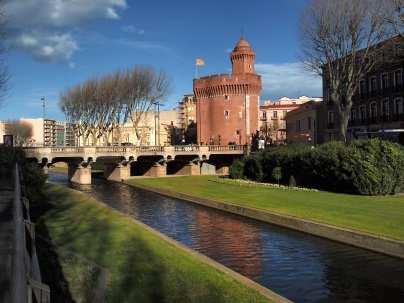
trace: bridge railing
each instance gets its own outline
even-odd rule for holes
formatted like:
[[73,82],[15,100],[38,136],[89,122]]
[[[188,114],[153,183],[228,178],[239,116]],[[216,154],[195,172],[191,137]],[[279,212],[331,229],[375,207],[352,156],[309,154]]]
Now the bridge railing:
[[135,149],[133,150],[140,153],[145,152],[164,152],[164,146],[136,146],[132,148]]
[[82,147],[52,147],[51,150],[52,153],[79,153],[84,151],[84,148]]
[[244,151],[246,147],[245,145],[224,145],[226,146],[220,145],[209,145],[209,151],[218,152],[236,151]]
[[177,152],[199,152],[200,150],[200,146],[198,145],[176,145],[178,146],[174,146],[174,151]]

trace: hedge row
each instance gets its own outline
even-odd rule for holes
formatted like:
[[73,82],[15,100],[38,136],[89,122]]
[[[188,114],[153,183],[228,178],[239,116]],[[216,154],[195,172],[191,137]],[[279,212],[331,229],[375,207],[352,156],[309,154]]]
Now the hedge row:
[[231,178],[245,178],[256,181],[267,182],[275,182],[273,171],[281,169],[281,183],[286,184],[293,182],[300,186],[308,187],[337,192],[351,193],[367,195],[377,195],[394,194],[404,190],[404,148],[397,144],[387,141],[377,139],[359,140],[346,144],[339,142],[330,142],[313,148],[303,145],[295,145],[280,147],[252,155],[242,160],[236,161],[230,169]]
[[46,181],[46,176],[38,166],[36,163],[28,162],[25,157],[24,151],[20,148],[8,147],[4,145],[0,145],[0,180],[6,180],[12,184],[15,163],[19,163],[23,175],[26,193],[25,193],[31,202],[40,202],[44,198],[42,190]]

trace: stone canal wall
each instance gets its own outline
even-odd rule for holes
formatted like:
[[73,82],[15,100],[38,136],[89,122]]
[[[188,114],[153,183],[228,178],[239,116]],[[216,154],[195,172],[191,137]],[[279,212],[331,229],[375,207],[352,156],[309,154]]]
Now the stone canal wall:
[[156,188],[140,185],[134,186],[166,196],[183,200],[239,215],[265,222],[296,230],[343,243],[392,256],[404,259],[404,241],[395,240],[357,231],[315,222],[281,214],[258,209],[241,206],[229,203],[219,202],[212,200],[193,196],[164,189]]

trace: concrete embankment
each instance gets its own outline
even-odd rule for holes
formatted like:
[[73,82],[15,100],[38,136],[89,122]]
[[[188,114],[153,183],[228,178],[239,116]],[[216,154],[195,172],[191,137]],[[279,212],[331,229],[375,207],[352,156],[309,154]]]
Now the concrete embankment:
[[130,185],[154,192],[166,196],[202,205],[220,210],[254,219],[311,234],[317,236],[340,242],[362,248],[392,256],[404,259],[404,241],[400,241],[374,235],[353,230],[338,227],[302,219],[295,217],[276,213],[263,210],[236,205],[193,196],[169,190],[157,188],[136,184],[137,185],[129,184]]

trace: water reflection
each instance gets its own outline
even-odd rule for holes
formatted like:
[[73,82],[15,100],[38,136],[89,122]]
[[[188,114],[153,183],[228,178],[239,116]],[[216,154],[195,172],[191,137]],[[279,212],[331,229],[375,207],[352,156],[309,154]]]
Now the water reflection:
[[[167,235],[221,263],[296,302],[404,302],[404,261],[338,243],[276,226],[255,221],[178,200],[165,197],[117,183],[110,183],[95,179],[90,187],[74,187],[86,192],[110,206],[128,214]],[[67,178],[63,175],[51,174],[49,180],[67,185]]]

